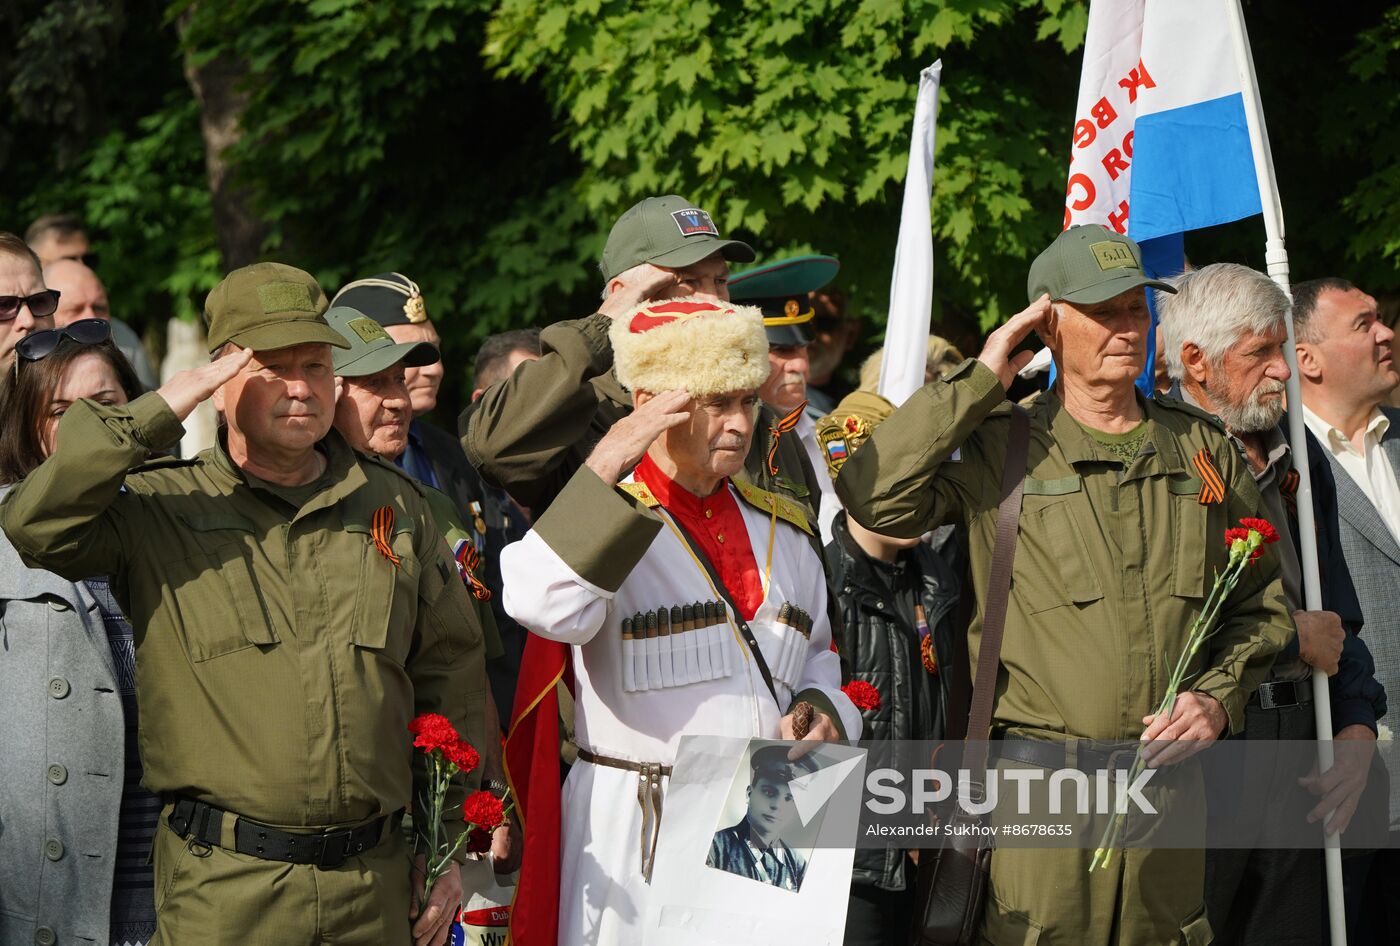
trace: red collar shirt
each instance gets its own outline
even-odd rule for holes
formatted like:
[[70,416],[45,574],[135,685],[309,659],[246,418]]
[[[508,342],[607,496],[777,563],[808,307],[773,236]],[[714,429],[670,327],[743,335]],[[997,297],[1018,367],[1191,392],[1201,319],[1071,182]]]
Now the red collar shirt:
[[698,497],[674,482],[646,455],[634,471],[634,479],[643,482],[664,508],[696,543],[714,568],[745,621],[752,621],[764,599],[763,581],[737,501],[726,478],[710,496]]

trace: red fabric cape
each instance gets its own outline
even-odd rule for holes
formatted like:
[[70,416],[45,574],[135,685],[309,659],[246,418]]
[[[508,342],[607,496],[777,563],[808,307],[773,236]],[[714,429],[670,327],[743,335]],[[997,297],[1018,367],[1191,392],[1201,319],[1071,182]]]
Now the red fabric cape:
[[560,735],[556,684],[562,679],[573,692],[570,646],[528,633],[524,650],[513,710],[504,748],[504,768],[524,837],[521,866],[511,910],[508,941],[513,946],[557,946],[561,850]]

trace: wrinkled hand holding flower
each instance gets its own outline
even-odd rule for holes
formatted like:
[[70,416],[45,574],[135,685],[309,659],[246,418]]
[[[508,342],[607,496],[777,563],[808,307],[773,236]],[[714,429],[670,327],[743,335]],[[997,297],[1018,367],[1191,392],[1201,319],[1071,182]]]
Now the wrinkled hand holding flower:
[[[1205,602],[1190,629],[1186,645],[1169,678],[1165,695],[1154,716],[1170,719],[1175,715],[1178,695],[1193,659],[1213,633],[1223,603],[1233,591],[1246,566],[1262,558],[1264,546],[1279,541],[1278,531],[1266,520],[1255,518],[1242,518],[1239,527],[1227,529],[1224,538],[1230,553],[1225,568],[1217,577]],[[1116,813],[1110,821],[1091,860],[1089,871],[1107,866],[1111,853],[1121,839],[1126,813]],[[1147,741],[1140,745],[1128,774],[1129,785],[1141,774],[1152,756],[1161,754],[1165,749]],[[1160,761],[1177,761],[1189,754],[1181,752]],[[1209,740],[1202,740],[1204,746],[1209,744]],[[1203,693],[1204,698],[1214,700]]]

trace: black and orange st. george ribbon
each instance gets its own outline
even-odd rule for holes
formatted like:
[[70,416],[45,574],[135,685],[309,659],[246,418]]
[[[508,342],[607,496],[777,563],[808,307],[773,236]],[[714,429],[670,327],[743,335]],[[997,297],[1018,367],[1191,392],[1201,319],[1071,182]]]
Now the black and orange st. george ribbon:
[[475,599],[484,601],[491,599],[491,592],[477,576],[482,564],[482,558],[480,552],[471,541],[464,541],[457,553],[456,558],[462,575]]
[[1208,448],[1203,448],[1192,458],[1192,463],[1202,482],[1202,486],[1198,496],[1198,502],[1203,505],[1223,502],[1226,496],[1225,483]]
[[373,513],[371,535],[376,549],[390,562],[397,568],[400,563],[400,557],[393,552],[390,543],[393,533],[395,515],[391,506],[382,506]]
[[776,461],[776,454],[781,436],[795,428],[809,402],[804,400],[794,409],[780,419],[776,425],[770,428],[771,434],[770,445],[767,457],[767,468],[770,476],[776,476],[778,472]]

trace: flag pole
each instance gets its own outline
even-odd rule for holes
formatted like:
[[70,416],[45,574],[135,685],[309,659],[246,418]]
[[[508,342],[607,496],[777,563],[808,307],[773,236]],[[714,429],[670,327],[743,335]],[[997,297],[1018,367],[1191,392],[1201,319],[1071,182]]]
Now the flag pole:
[[924,385],[928,340],[932,315],[933,251],[930,199],[932,189],[936,122],[942,64],[941,58],[920,73],[893,273],[878,392],[897,407]]
[[[1269,277],[1290,297],[1289,262],[1284,240],[1284,225],[1275,172],[1240,0],[1228,0],[1231,30],[1266,233],[1266,263]],[[1298,473],[1297,509],[1305,603],[1307,611],[1321,611],[1322,607],[1311,477],[1293,321],[1286,319],[1287,337],[1283,352],[1291,375],[1286,383],[1288,431],[1293,464]],[[1324,851],[1331,946],[1346,946],[1346,934],[1340,840],[1339,834],[1324,834]],[[1329,681],[1324,671],[1314,667],[1312,673],[1319,770],[1326,773],[1334,763]]]

